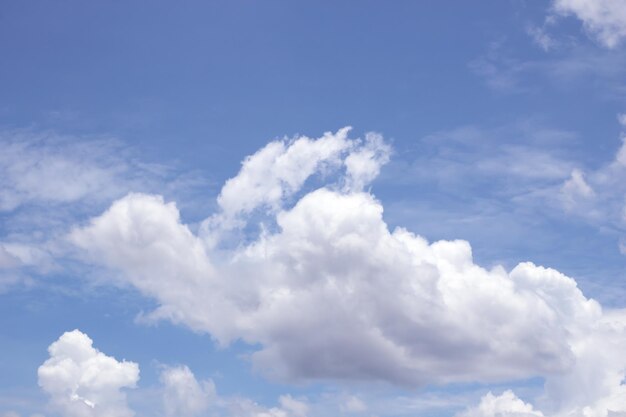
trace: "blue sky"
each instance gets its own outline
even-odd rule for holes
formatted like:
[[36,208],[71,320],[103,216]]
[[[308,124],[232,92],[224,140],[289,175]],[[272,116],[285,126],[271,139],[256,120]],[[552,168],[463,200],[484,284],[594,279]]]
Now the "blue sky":
[[626,3],[621,0],[477,1],[473,2],[184,2],[2,2],[0,12],[0,417],[186,417],[453,416],[457,417],[554,416],[616,417],[625,414],[626,276]]

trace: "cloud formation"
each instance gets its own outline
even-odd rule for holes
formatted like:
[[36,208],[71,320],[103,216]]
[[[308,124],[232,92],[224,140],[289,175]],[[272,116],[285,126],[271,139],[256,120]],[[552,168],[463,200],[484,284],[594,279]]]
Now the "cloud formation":
[[59,339],[50,345],[48,349],[50,356],[38,369],[39,386],[49,395],[51,407],[66,417],[131,417],[135,414],[127,406],[125,389],[135,387],[139,377],[139,368],[136,363],[117,360],[99,351],[92,346],[93,342],[88,336],[77,329],[63,334]]
[[[261,346],[252,356],[254,366],[277,378],[296,380],[320,379],[379,380],[408,385],[501,381],[540,376],[546,377],[546,409],[567,413],[595,406],[600,414],[626,408],[613,398],[621,391],[626,361],[617,351],[625,346],[623,313],[604,312],[598,303],[585,297],[572,279],[555,270],[525,262],[508,271],[501,267],[486,269],[474,263],[470,245],[463,240],[430,242],[401,227],[391,231],[383,219],[383,206],[365,187],[375,178],[391,151],[378,135],[362,141],[347,138],[347,129],[315,140],[307,138],[273,142],[244,161],[240,173],[226,183],[218,200],[222,210],[210,217],[198,236],[182,223],[175,204],[153,195],[131,194],[115,202],[107,211],[71,233],[70,239],[96,262],[123,272],[124,280],[161,304],[148,318],[169,320],[209,334],[222,346],[238,339]],[[250,237],[236,246],[222,239],[223,234],[235,227]],[[308,151],[312,161],[295,181],[285,180],[299,165],[298,161],[305,160]],[[326,179],[326,185],[305,191],[306,180],[316,173]],[[581,400],[572,400],[586,380],[598,387]],[[615,347],[596,354],[588,347],[608,344]],[[215,219],[238,219],[222,227]],[[254,175],[269,175],[270,187]]]
[[499,396],[495,396],[490,392],[483,397],[478,406],[469,408],[461,413],[457,414],[457,417],[543,417],[544,413],[534,410],[533,406],[524,402],[520,399],[511,391],[507,390]]
[[188,417],[202,415],[212,415],[240,417],[308,417],[309,407],[307,403],[288,395],[279,396],[278,405],[271,407],[265,407],[248,398],[235,396],[233,397],[221,396],[217,394],[215,385],[212,380],[198,381],[190,369],[185,364],[173,367],[165,367],[160,374],[161,390],[165,415],[175,417]]
[[3,151],[0,157],[0,211],[9,211],[26,204],[51,204],[72,203],[87,199],[94,200],[105,200],[127,192],[125,185],[132,181],[139,182],[140,176],[132,175],[131,163],[122,157],[120,146],[115,141],[103,139],[87,141],[79,141],[74,138],[58,136],[50,132],[38,133],[30,131],[1,131],[0,136]]
[[601,43],[609,48],[616,47],[626,36],[626,3],[618,0],[554,0],[553,7],[558,14],[565,15],[573,15],[582,21],[584,28]]
[[[623,233],[623,229],[626,224],[626,205],[624,201],[626,194],[626,131],[621,134],[621,143],[613,159],[594,169],[585,170],[577,168],[572,170],[570,178],[563,182],[557,195],[568,212],[595,224],[602,226],[616,233]],[[618,120],[624,129],[626,124],[622,122],[623,115],[618,115]]]
[[160,379],[163,386],[163,398],[165,415],[175,417],[192,417],[204,411],[211,405],[211,401],[216,398],[215,387],[212,381],[208,381],[198,382],[188,366],[179,366],[175,367],[167,367],[161,372]]

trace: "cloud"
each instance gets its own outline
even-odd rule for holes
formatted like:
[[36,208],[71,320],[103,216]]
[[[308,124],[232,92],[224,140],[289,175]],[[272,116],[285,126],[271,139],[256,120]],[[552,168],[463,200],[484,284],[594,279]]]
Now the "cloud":
[[160,373],[160,380],[163,385],[163,395],[164,409],[167,416],[184,417],[189,417],[197,415],[207,409],[216,396],[215,387],[212,381],[208,381],[198,382],[193,374],[187,366],[179,366],[177,367],[167,367]]
[[0,293],[26,284],[43,283],[36,277],[57,271],[61,268],[59,260],[65,258],[69,249],[62,238],[75,220],[101,211],[113,200],[121,197],[132,191],[148,192],[157,190],[166,195],[183,195],[195,186],[207,184],[196,173],[179,174],[175,167],[151,164],[139,161],[133,149],[110,137],[78,137],[62,135],[49,131],[23,130],[0,130],[0,212],[5,220],[0,237]]
[[605,49],[563,40],[558,41],[549,35],[548,29],[552,24],[541,27],[530,27],[527,31],[532,40],[544,49],[552,53],[529,59],[512,53],[515,49],[509,41],[503,40],[491,43],[483,54],[469,62],[468,66],[471,71],[484,79],[488,87],[502,93],[538,93],[547,89],[556,89],[559,94],[590,83],[594,85],[593,93],[603,98],[623,98],[624,86],[624,68],[626,61],[626,52],[621,48]]
[[[626,222],[624,197],[626,197],[626,133],[622,132],[621,145],[615,154],[614,158],[594,169],[587,170],[577,169],[573,170],[570,178],[561,183],[560,196],[562,203],[568,212],[588,221],[619,234]],[[621,124],[622,115],[618,115],[618,120]]]
[[[430,216],[435,226],[424,220],[420,220],[424,233],[453,236],[453,229],[460,228],[459,233],[473,233],[481,237],[490,232],[494,217],[502,224],[506,222],[510,233],[503,235],[494,231],[493,239],[509,243],[538,238],[528,230],[520,230],[514,235],[515,228],[522,224],[526,227],[539,221],[549,226],[549,218],[566,218],[571,222],[584,222],[615,236],[616,240],[624,239],[626,184],[626,131],[622,133],[613,157],[605,161],[597,161],[594,168],[588,168],[576,161],[581,159],[581,138],[571,131],[555,129],[528,120],[522,122],[491,128],[481,128],[471,125],[434,133],[421,139],[414,158],[406,156],[398,162],[393,162],[380,181],[382,185],[392,185],[402,181],[413,185],[418,184],[426,190],[436,189],[438,193],[430,193],[428,203],[420,196],[404,198],[413,210],[420,204],[423,217]],[[449,201],[459,202],[457,207]],[[619,123],[622,115],[616,115]]]
[[303,136],[289,140],[277,140],[270,143],[254,154],[246,158],[238,175],[226,181],[217,199],[221,211],[205,221],[203,227],[206,235],[213,235],[221,233],[225,230],[242,226],[242,217],[260,208],[265,208],[274,211],[278,210],[288,198],[300,190],[308,179],[316,174],[329,176],[341,166],[345,166],[344,188],[359,191],[379,175],[380,167],[389,161],[390,148],[379,135],[371,133],[367,134],[364,142],[357,140],[348,140],[347,136],[351,128],[346,127],[333,134],[328,132],[322,137],[316,140]]
[[[461,240],[431,242],[401,227],[390,230],[383,218],[383,205],[365,187],[386,158],[375,158],[376,152],[368,153],[368,145],[380,150],[382,145],[345,138],[342,129],[335,140],[347,143],[333,165],[337,176],[326,175],[327,183],[311,190],[301,189],[304,179],[295,185],[269,178],[278,187],[270,204],[256,191],[239,193],[235,211],[248,229],[249,239],[236,245],[221,245],[212,235],[209,243],[182,223],[175,204],[153,195],[131,194],[115,202],[106,212],[73,231],[69,239],[98,263],[123,272],[124,279],[161,305],[147,318],[166,319],[209,334],[224,346],[238,339],[260,347],[251,357],[254,366],[271,376],[289,380],[379,380],[408,385],[504,381],[539,376],[547,379],[552,407],[562,403],[575,410],[580,405],[563,400],[575,392],[569,388],[596,375],[609,389],[586,396],[587,404],[596,404],[623,388],[615,374],[623,377],[626,360],[612,349],[595,356],[581,347],[609,343],[622,348],[624,317],[603,311],[598,303],[585,297],[572,279],[555,270],[524,262],[508,271],[498,266],[487,270],[473,262],[470,244]],[[256,185],[238,176],[249,177],[248,164],[255,164],[256,172],[270,172],[280,158],[255,158],[265,154],[266,147],[245,161],[239,174],[224,185],[246,184],[243,190]],[[380,161],[374,168],[352,169],[350,163],[365,156]],[[284,143],[279,154],[290,155],[290,147],[305,142],[309,149],[317,149],[314,140],[295,141]],[[594,375],[584,369],[586,355],[594,360],[605,354],[612,364],[598,358]],[[361,180],[357,187],[348,186],[357,172]],[[270,226],[250,227],[259,217]],[[320,164],[309,175],[328,169]],[[234,211],[224,208],[214,216]],[[263,411],[272,415],[283,415],[276,411]],[[329,141],[327,134],[318,141]]]
[[499,396],[495,396],[490,392],[482,398],[479,405],[473,408],[470,408],[461,413],[457,414],[457,417],[543,417],[544,414],[535,410],[532,405],[525,403],[520,399],[511,391],[507,390]]
[[574,169],[569,179],[562,184],[561,191],[566,207],[571,207],[577,203],[577,200],[588,200],[594,196],[594,191],[585,180],[582,172],[578,169]]
[[120,156],[121,146],[115,141],[103,139],[94,139],[87,141],[56,135],[52,133],[37,133],[30,131],[2,131],[0,135],[3,151],[0,157],[0,210],[9,211],[25,204],[48,204],[71,203],[86,199],[98,199],[102,201],[125,192],[123,183],[125,179],[132,175],[130,165]]
[[13,253],[0,243],[0,294],[3,293],[18,284],[28,282],[28,280],[24,277],[15,269],[22,265],[21,260]]
[[127,407],[124,388],[134,388],[139,378],[139,369],[136,363],[124,361],[120,362],[114,358],[106,355],[93,347],[91,338],[77,329],[63,334],[56,342],[52,343],[48,349],[50,356],[38,369],[38,378],[40,387],[50,396],[50,405],[65,417],[130,417],[135,414]]
[[263,406],[248,398],[233,396],[221,396],[217,394],[215,385],[212,380],[198,381],[190,369],[185,364],[173,367],[165,366],[162,370],[160,376],[161,387],[159,392],[162,396],[165,416],[188,417],[200,415],[212,415],[242,417],[308,417],[309,407],[306,402],[287,395],[279,396],[278,405],[271,407]]
[[279,406],[270,408],[264,407],[248,399],[232,399],[228,407],[232,416],[243,417],[308,417],[309,408],[307,404],[288,395],[284,395],[279,398]]
[[348,396],[345,400],[343,404],[341,404],[340,409],[345,412],[352,413],[358,413],[363,412],[367,410],[367,405],[359,398],[355,396]]
[[557,46],[557,43],[553,37],[549,35],[549,34],[544,27],[528,26],[526,31],[533,41],[545,51],[547,52],[553,49]]
[[626,35],[626,3],[618,0],[554,0],[553,8],[556,13],[562,15],[574,15],[581,20],[586,31],[587,31],[606,47],[613,48],[617,46]]

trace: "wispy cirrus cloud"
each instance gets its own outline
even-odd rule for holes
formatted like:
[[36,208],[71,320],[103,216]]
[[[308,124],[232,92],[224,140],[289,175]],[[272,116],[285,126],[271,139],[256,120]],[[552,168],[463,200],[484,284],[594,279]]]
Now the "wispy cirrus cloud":
[[[502,93],[514,93],[535,94],[543,88],[555,88],[564,90],[583,81],[593,82],[599,95],[611,98],[624,97],[624,81],[626,54],[622,49],[603,50],[586,45],[572,44],[565,44],[546,55],[532,58],[511,54],[506,39],[496,42],[492,42],[484,54],[469,62],[469,69],[484,79],[488,87]],[[547,32],[531,32],[533,37],[548,36]],[[542,42],[548,42],[547,38]]]

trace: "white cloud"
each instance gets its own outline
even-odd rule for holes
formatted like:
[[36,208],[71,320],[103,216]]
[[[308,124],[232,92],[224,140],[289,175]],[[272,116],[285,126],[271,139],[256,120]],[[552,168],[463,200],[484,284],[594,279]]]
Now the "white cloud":
[[309,405],[304,401],[288,395],[279,396],[278,405],[271,407],[263,406],[248,398],[233,396],[221,396],[217,394],[215,385],[212,380],[198,381],[190,369],[184,365],[172,367],[163,367],[160,376],[161,387],[158,392],[162,397],[165,416],[182,417],[212,415],[242,417],[307,417],[309,413]]
[[0,130],[0,145],[2,149],[0,156],[0,212],[10,211],[20,207],[43,206],[51,216],[50,206],[59,207],[72,204],[72,210],[77,210],[76,206],[100,204],[122,196],[131,191],[166,190],[175,194],[179,194],[196,185],[207,185],[192,173],[179,175],[173,166],[154,164],[140,161],[132,148],[113,138],[107,137],[78,137],[63,135],[50,131],[24,130]]
[[[134,193],[115,202],[108,211],[72,233],[71,240],[103,265],[123,271],[126,280],[161,305],[150,318],[165,318],[208,333],[224,346],[237,338],[261,347],[251,357],[256,368],[282,379],[381,380],[411,385],[474,381],[486,382],[545,376],[553,403],[577,409],[580,405],[566,401],[581,378],[592,378],[583,368],[589,355],[607,389],[595,391],[585,397],[587,405],[621,410],[610,395],[623,389],[614,375],[624,376],[625,358],[611,349],[597,355],[579,347],[608,343],[623,347],[623,316],[603,311],[598,303],[585,297],[572,279],[552,269],[525,262],[508,271],[501,267],[486,269],[474,263],[470,245],[464,241],[430,242],[400,227],[391,232],[382,217],[383,205],[360,184],[357,188],[346,187],[355,171],[366,181],[380,168],[352,169],[325,187],[295,195],[298,188],[278,181],[278,187],[293,191],[295,205],[272,198],[270,205],[253,190],[247,203],[245,190],[256,184],[234,178],[225,185],[246,184],[234,207],[245,222],[252,222],[255,217],[242,215],[260,204],[276,227],[263,230],[250,241],[234,247],[207,246],[182,223],[175,205],[155,196]],[[246,401],[239,415],[280,416],[297,411],[286,398],[280,408],[258,411],[254,404]],[[239,174],[247,178],[246,164],[254,160],[259,172],[271,172],[278,158],[257,159],[250,157]],[[345,161],[365,150],[357,141],[339,159]],[[295,141],[280,151],[288,155]],[[308,149],[317,149],[315,143],[307,143]],[[607,331],[609,322],[618,327]]]
[[284,395],[279,398],[279,406],[270,408],[262,406],[248,399],[232,399],[228,407],[232,416],[241,417],[307,417],[309,410],[308,405],[304,402],[296,399],[288,395]]
[[607,47],[612,48],[617,46],[626,35],[626,2],[619,0],[554,0],[553,7],[556,13],[563,15],[574,15],[581,20],[586,30],[599,41]]
[[[567,210],[597,225],[614,229],[619,233],[626,221],[624,199],[626,195],[626,134],[622,133],[622,142],[613,159],[595,169],[584,171],[580,169],[574,169],[570,178],[563,182],[559,191],[561,200]],[[621,115],[617,117],[621,124]]]
[[363,412],[367,410],[367,405],[359,398],[355,396],[348,396],[340,407],[341,410],[350,413],[358,413]]
[[584,179],[584,174],[578,169],[574,169],[571,174],[571,176],[568,180],[564,182],[561,191],[566,208],[576,205],[580,199],[587,200],[594,196],[594,191]]
[[124,388],[134,388],[139,378],[139,369],[136,363],[124,361],[120,362],[93,348],[91,339],[86,335],[78,330],[63,334],[56,342],[52,343],[48,349],[50,356],[38,369],[39,386],[50,396],[51,406],[65,417],[130,417],[135,414],[127,407]]
[[87,198],[105,200],[125,192],[121,183],[124,176],[130,175],[129,167],[119,155],[119,146],[115,142],[104,140],[81,141],[48,133],[36,133],[29,131],[3,131],[0,135],[3,151],[0,155],[0,211],[11,210],[24,204],[35,203],[53,204],[74,202]]
[[208,381],[198,382],[193,374],[187,366],[179,366],[177,367],[166,367],[161,373],[160,380],[163,385],[163,399],[165,412],[167,416],[180,417],[188,417],[197,415],[205,410],[211,405],[211,401],[216,398],[215,387],[212,381]]
[[283,199],[298,191],[309,177],[322,168],[322,164],[337,165],[341,163],[340,155],[350,147],[352,143],[346,139],[350,128],[343,128],[335,134],[329,132],[317,140],[313,140],[307,137],[300,137],[292,141],[278,140],[270,143],[253,155],[246,158],[238,175],[225,183],[218,198],[218,204],[229,217],[250,212],[259,206],[264,205],[277,209]]
[[520,399],[511,391],[507,390],[497,397],[490,392],[483,397],[478,406],[468,409],[461,413],[457,414],[458,417],[543,417],[544,413],[534,410],[533,406],[524,402]]
[[527,32],[531,39],[546,52],[556,47],[557,43],[547,32],[544,27],[530,26],[527,28]]
[[5,220],[0,238],[0,293],[22,284],[37,283],[36,277],[61,268],[57,260],[64,257],[68,248],[62,238],[75,220],[100,211],[113,200],[122,196],[133,190],[142,191],[158,190],[164,194],[181,195],[202,182],[196,175],[177,175],[175,168],[140,162],[130,148],[112,138],[77,137],[60,135],[50,131],[18,130],[0,130],[0,212]]
[[346,127],[334,133],[326,132],[321,138],[313,139],[304,136],[289,140],[277,140],[270,143],[243,161],[240,173],[225,183],[217,199],[221,211],[205,221],[203,225],[205,240],[214,239],[225,230],[243,226],[245,216],[258,209],[279,210],[288,198],[298,192],[309,178],[315,174],[328,176],[345,166],[346,175],[343,186],[347,189],[358,190],[368,184],[378,175],[381,166],[388,162],[390,149],[378,134],[367,134],[365,141],[347,139],[351,127]]

